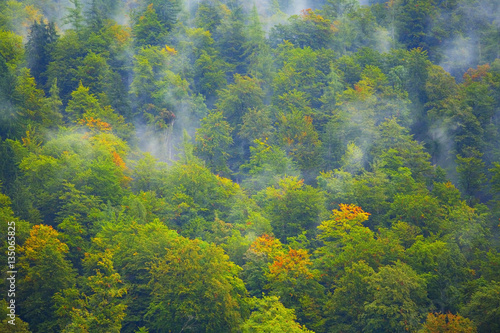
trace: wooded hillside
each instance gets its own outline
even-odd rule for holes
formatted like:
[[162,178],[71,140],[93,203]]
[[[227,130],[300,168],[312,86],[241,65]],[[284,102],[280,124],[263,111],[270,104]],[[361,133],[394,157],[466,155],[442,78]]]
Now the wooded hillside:
[[[495,0],[328,0],[310,1],[278,0],[7,0],[0,2],[0,181],[1,273],[0,332],[66,333],[161,332],[339,332],[500,332],[500,3]],[[12,299],[15,303],[15,322],[10,318]],[[15,296],[10,278],[15,268]]]

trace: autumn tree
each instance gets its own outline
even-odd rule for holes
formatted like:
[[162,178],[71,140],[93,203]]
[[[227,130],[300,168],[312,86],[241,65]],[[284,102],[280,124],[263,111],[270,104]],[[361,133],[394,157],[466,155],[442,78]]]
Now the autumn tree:
[[50,226],[42,225],[35,225],[30,232],[30,236],[23,245],[19,249],[20,256],[19,266],[23,273],[20,277],[19,284],[20,316],[28,322],[34,332],[58,332],[57,321],[54,311],[46,311],[54,306],[53,296],[62,290],[71,287],[75,281],[75,273],[70,263],[66,258],[68,251],[68,246],[59,240],[60,234]]
[[443,333],[448,332],[469,333],[473,333],[477,332],[476,328],[470,319],[463,317],[459,315],[454,315],[450,313],[444,314],[436,313],[438,314],[429,313],[427,317],[423,328],[418,332],[429,333]]

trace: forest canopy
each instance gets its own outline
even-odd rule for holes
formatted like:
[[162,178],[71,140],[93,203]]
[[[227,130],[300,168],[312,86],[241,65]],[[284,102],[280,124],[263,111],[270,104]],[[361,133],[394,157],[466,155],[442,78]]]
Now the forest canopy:
[[66,332],[245,332],[500,332],[500,3],[495,0],[309,0],[9,0],[0,2],[0,188],[1,268],[0,332]]

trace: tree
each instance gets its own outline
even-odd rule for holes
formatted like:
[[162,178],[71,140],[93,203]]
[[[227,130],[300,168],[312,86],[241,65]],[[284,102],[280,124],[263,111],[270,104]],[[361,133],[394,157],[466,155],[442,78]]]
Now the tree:
[[[295,310],[299,321],[321,331],[323,323],[321,312],[321,301],[323,293],[323,288],[318,281],[318,272],[311,267],[313,263],[307,250],[298,245],[298,249],[289,246],[287,251],[279,240],[269,235],[263,235],[255,240],[247,252],[248,261],[244,267],[244,277],[251,287],[261,284],[260,289],[269,289],[270,295],[278,296],[284,305]],[[307,240],[303,234],[297,238],[301,238],[307,244]]]
[[467,317],[471,319],[476,326],[478,333],[495,331],[500,329],[499,319],[500,317],[500,282],[492,281],[491,283],[480,287],[473,293],[471,299],[463,308],[461,312]]
[[18,105],[20,109],[20,113],[24,116],[23,122],[27,125],[29,124],[41,127],[43,129],[55,127],[60,124],[61,119],[61,115],[58,111],[49,107],[43,90],[37,88],[35,80],[31,75],[28,69],[24,67],[19,75],[13,95],[18,101]]
[[246,59],[248,55],[246,54],[245,45],[247,38],[244,28],[244,23],[246,19],[241,5],[234,5],[233,8],[227,8],[221,20],[216,32],[219,37],[215,39],[218,51],[224,60],[229,64],[233,66],[235,73],[243,75],[246,71],[247,63]]
[[459,181],[460,185],[463,190],[469,204],[474,204],[479,200],[478,195],[481,191],[486,180],[485,174],[484,173],[485,165],[481,158],[483,154],[478,152],[477,150],[471,150],[468,155],[465,156],[457,155],[457,170],[459,177]]
[[177,16],[181,8],[181,2],[178,0],[170,0],[166,1],[154,0],[151,2],[154,7],[158,15],[159,20],[164,24],[168,30],[171,30],[174,25],[177,21]]
[[463,317],[459,315],[454,315],[450,313],[445,314],[439,313],[435,314],[433,313],[429,313],[423,328],[418,332],[427,333],[445,333],[449,332],[466,333],[476,333],[477,331],[474,325],[470,319]]
[[190,330],[202,332],[230,332],[238,328],[247,311],[246,290],[243,282],[237,277],[239,269],[236,265],[230,262],[221,248],[196,240],[180,238],[173,241],[172,246],[159,261],[151,266],[152,301],[146,316],[153,329]]
[[[66,321],[66,326],[63,325],[62,332],[67,333],[78,331],[89,332],[102,332],[117,333],[121,331],[121,323],[125,315],[126,305],[119,301],[127,291],[122,282],[120,276],[115,270],[113,266],[111,250],[104,253],[95,255],[87,254],[85,260],[86,269],[92,271],[93,275],[88,276],[85,285],[74,288],[57,293],[54,297],[58,307],[57,311],[59,315],[69,317]],[[80,293],[80,289],[87,289],[88,291]],[[71,300],[78,294],[76,301]]]
[[252,307],[252,311],[249,318],[242,324],[241,328],[243,333],[255,333],[259,332],[268,333],[288,333],[311,332],[305,326],[301,325],[296,321],[296,317],[293,309],[285,308],[277,296],[265,296],[261,299],[257,298],[253,298],[251,302]]
[[266,108],[259,109],[255,108],[251,108],[245,113],[242,118],[241,129],[238,134],[243,140],[250,142],[254,142],[255,140],[264,141],[271,137],[273,133],[273,129],[272,122],[270,117],[269,112]]
[[398,38],[400,42],[405,44],[409,50],[410,49],[421,47],[425,49],[429,49],[429,46],[426,42],[427,33],[429,28],[427,25],[430,17],[432,19],[436,12],[433,1],[425,0],[406,0],[401,2],[402,10],[400,15],[398,18]]
[[309,8],[301,10],[301,15],[294,15],[289,18],[287,23],[278,25],[272,28],[270,36],[270,41],[274,46],[286,40],[301,48],[308,47],[315,49],[327,48],[331,45],[335,31],[332,27],[332,22]]
[[9,304],[4,299],[0,299],[0,307],[1,311],[0,314],[4,319],[0,321],[0,328],[3,332],[20,333],[32,333],[29,329],[29,325],[17,316],[13,320],[14,324],[12,324],[12,319],[8,316]]
[[226,89],[218,92],[219,99],[216,105],[218,111],[222,112],[229,123],[234,128],[240,127],[242,122],[242,117],[251,109],[255,108],[259,109],[263,107],[264,92],[262,90],[260,86],[260,82],[256,79],[246,76],[235,74],[234,77],[234,83],[229,85]]
[[162,21],[160,21],[153,4],[150,4],[142,14],[137,18],[132,30],[135,38],[136,46],[162,46],[164,45],[167,32],[167,29]]
[[240,170],[241,170],[248,174],[243,183],[244,187],[255,191],[259,191],[269,186],[276,186],[282,178],[289,176],[298,177],[300,173],[296,164],[291,158],[287,156],[285,151],[276,146],[270,145],[265,141],[256,140],[254,142],[254,146],[250,147],[251,158],[247,163],[240,166]]
[[232,129],[229,124],[225,119],[222,112],[218,111],[214,111],[201,120],[202,126],[196,130],[196,139],[195,154],[204,160],[209,168],[215,173],[227,175],[231,172],[227,166],[227,160],[229,156],[228,150],[233,141],[231,135]]
[[[380,136],[375,142],[372,148],[371,152],[374,157],[376,156],[382,160],[382,163],[386,163],[386,167],[395,170],[399,167],[406,167],[410,169],[413,177],[417,182],[425,183],[432,177],[434,171],[430,161],[430,155],[424,150],[424,146],[407,133],[409,130],[399,124],[397,118],[390,118],[379,125]],[[389,158],[401,159],[402,164],[395,166],[391,166],[391,162]]]
[[275,295],[279,297],[285,306],[295,309],[300,322],[305,323],[315,329],[321,329],[323,323],[323,319],[321,313],[321,300],[324,288],[319,283],[319,276],[317,270],[312,269],[312,262],[310,259],[310,255],[306,249],[297,249],[289,248],[288,252],[284,250],[283,252],[272,257],[273,262],[268,264],[269,271],[266,272],[266,276],[271,295]]
[[440,240],[433,241],[429,238],[425,239],[420,235],[415,238],[412,246],[406,250],[407,262],[417,273],[426,275],[427,285],[428,297],[433,303],[436,309],[443,313],[450,311],[457,311],[461,298],[460,287],[466,284],[472,277],[471,273],[467,268],[467,263],[466,258],[457,245],[452,239],[446,243]]
[[[118,273],[122,282],[118,284],[113,282],[114,290],[126,288],[127,292],[119,299],[107,295],[107,299],[114,303],[115,309],[126,304],[125,315],[121,323],[123,332],[135,332],[139,326],[147,326],[145,316],[151,303],[153,286],[149,283],[152,277],[150,268],[153,263],[158,263],[159,259],[163,257],[172,246],[173,240],[179,237],[176,231],[170,229],[157,218],[147,224],[141,219],[134,218],[135,222],[126,218],[126,214],[121,214],[121,218],[115,221],[109,220],[105,222],[99,232],[93,240],[92,247],[98,258],[101,254],[106,258],[112,250],[113,268]],[[107,272],[101,265],[101,274]],[[90,272],[94,274],[95,270]]]
[[372,299],[366,303],[363,315],[364,330],[375,332],[390,332],[415,331],[419,328],[420,323],[428,309],[428,302],[425,288],[426,284],[424,279],[417,274],[411,267],[399,261],[393,265],[381,267],[378,273],[371,275],[367,280],[368,288],[368,292],[372,295]]
[[[320,106],[319,100],[327,83],[327,75],[330,68],[329,62],[334,60],[331,54],[315,51],[310,47],[299,48],[287,40],[278,46],[277,50],[278,54],[277,63],[280,69],[276,74],[272,83],[273,93],[273,104],[276,104],[280,97],[295,90],[304,93],[304,99],[310,101],[311,106],[316,108]],[[323,61],[326,61],[326,68],[322,68]]]
[[396,194],[390,210],[387,215],[393,217],[393,221],[402,221],[407,222],[422,229],[425,235],[435,234],[442,230],[446,230],[446,226],[442,219],[443,219],[444,212],[436,199],[428,195],[420,194],[414,194],[404,195]]
[[53,52],[54,44],[57,40],[58,36],[53,22],[48,23],[35,21],[31,27],[26,46],[26,54],[28,55],[27,66],[35,79],[39,87],[43,87],[47,88],[47,78],[45,74],[49,64],[53,59],[51,53]]
[[78,33],[80,33],[83,27],[84,19],[82,11],[82,5],[80,1],[78,0],[69,0],[71,4],[73,4],[74,8],[67,8],[68,12],[67,16],[64,19],[64,24],[68,24],[72,25],[72,28]]
[[321,142],[318,134],[313,125],[313,119],[309,116],[305,115],[298,110],[288,114],[280,114],[278,118],[277,129],[275,139],[277,145],[283,148],[287,153],[291,157],[296,161],[300,169],[308,180],[319,165],[319,150],[321,146]]
[[403,250],[401,246],[386,236],[376,234],[367,227],[361,224],[367,221],[370,214],[364,211],[358,206],[354,205],[340,204],[340,209],[333,210],[330,219],[322,221],[318,228],[319,232],[316,238],[322,242],[316,251],[318,256],[316,263],[322,273],[323,281],[329,288],[333,288],[338,281],[339,277],[345,274],[347,268],[362,260],[374,270],[393,261],[399,259],[402,255]]
[[337,332],[357,332],[362,331],[363,327],[362,317],[364,313],[364,303],[370,300],[370,294],[368,291],[367,279],[376,272],[362,260],[351,264],[353,265],[345,268],[345,274],[337,280],[334,292],[328,295],[325,308],[326,316],[326,326],[329,330]]
[[52,297],[58,292],[64,289],[72,286],[75,281],[75,273],[69,261],[65,258],[68,251],[68,246],[59,240],[59,233],[50,226],[42,225],[35,225],[30,232],[30,236],[23,245],[18,249],[21,256],[19,262],[19,269],[23,272],[19,280],[19,289],[20,317],[25,319],[30,325],[34,332],[57,332],[57,324],[55,313],[49,310],[53,307],[55,303]]
[[285,244],[288,237],[296,236],[307,230],[310,235],[315,233],[313,227],[318,223],[324,213],[324,194],[319,190],[308,185],[304,185],[304,181],[297,178],[288,176],[280,180],[278,186],[272,187],[268,187],[259,194],[259,201],[263,204],[265,213],[269,217],[275,235]]

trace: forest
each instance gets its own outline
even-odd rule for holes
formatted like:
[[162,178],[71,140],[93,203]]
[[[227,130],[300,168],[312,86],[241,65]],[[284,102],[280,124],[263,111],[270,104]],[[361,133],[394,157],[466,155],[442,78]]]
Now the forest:
[[65,333],[230,332],[253,333],[456,332],[500,332],[500,4],[498,0],[39,0],[1,0],[0,5],[0,285],[0,332]]

